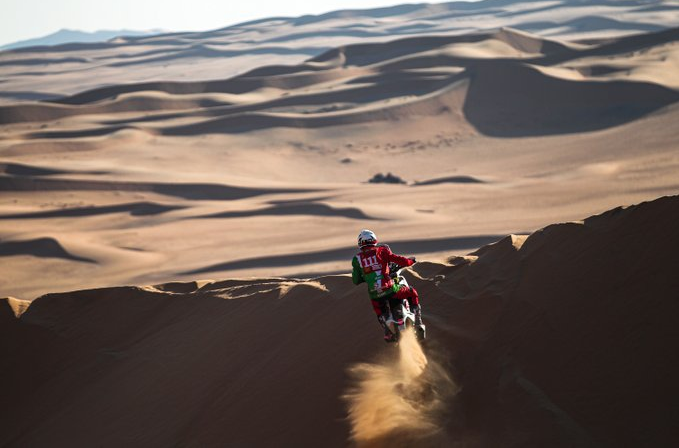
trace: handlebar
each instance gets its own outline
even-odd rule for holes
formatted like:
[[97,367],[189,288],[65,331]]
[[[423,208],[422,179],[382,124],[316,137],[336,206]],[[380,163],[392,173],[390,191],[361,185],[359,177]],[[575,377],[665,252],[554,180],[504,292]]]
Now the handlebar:
[[397,278],[399,271],[403,268],[397,264],[392,262],[393,263],[389,263],[389,274],[392,279]]

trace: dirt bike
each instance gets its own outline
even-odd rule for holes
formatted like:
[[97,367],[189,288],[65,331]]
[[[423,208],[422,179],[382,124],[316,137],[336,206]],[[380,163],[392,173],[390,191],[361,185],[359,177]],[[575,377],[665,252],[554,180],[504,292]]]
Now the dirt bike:
[[[415,314],[410,308],[408,300],[404,299],[400,300],[394,299],[389,301],[389,307],[390,311],[386,320],[386,324],[389,330],[394,336],[393,342],[397,342],[403,332],[410,330],[414,330],[417,337],[420,341],[424,340],[426,336],[426,329],[425,325],[415,326]],[[401,274],[402,267],[394,263],[389,263],[390,276],[397,285],[402,286],[409,287],[406,279]]]

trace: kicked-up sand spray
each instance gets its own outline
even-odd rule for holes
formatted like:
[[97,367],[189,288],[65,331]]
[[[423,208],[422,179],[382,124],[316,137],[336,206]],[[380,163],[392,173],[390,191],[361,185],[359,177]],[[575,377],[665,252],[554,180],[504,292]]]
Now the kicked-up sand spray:
[[422,441],[427,446],[438,446],[446,437],[440,427],[441,410],[446,399],[455,393],[457,387],[440,364],[427,358],[413,332],[409,331],[403,334],[397,347],[389,347],[377,362],[358,364],[349,369],[354,383],[344,396],[348,404],[348,417],[352,427],[351,438],[360,447],[376,447],[387,446],[392,447],[407,446],[416,441]]

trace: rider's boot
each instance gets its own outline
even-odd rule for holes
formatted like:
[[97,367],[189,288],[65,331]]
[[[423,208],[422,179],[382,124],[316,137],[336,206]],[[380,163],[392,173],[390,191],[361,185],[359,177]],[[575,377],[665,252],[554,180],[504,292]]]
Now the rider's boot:
[[426,328],[422,320],[421,310],[421,306],[419,304],[413,307],[414,317],[415,317],[414,322],[417,335],[419,339],[424,340],[426,336]]
[[384,331],[384,338],[385,342],[394,342],[396,341],[395,336],[389,329],[386,323],[386,320],[383,314],[379,316],[377,316],[377,318]]

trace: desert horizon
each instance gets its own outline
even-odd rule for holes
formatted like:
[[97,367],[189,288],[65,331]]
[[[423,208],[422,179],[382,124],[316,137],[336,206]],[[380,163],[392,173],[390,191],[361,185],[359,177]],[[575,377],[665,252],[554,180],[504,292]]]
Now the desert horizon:
[[[672,233],[679,208],[679,3],[652,1],[611,2],[488,0],[335,11],[319,15],[264,18],[209,31],[118,37],[108,41],[19,48],[0,52],[0,321],[5,384],[22,385],[7,393],[1,446],[459,446],[670,446],[679,440],[672,429],[670,379],[677,371],[674,260],[679,239]],[[406,340],[386,348],[363,285],[351,285],[351,263],[360,229],[370,229],[396,253],[418,258],[404,276],[420,292],[427,344]],[[667,362],[668,368],[651,373],[641,367]],[[639,365],[625,366],[624,354],[640,357]],[[395,423],[384,417],[390,410],[403,417]]]

